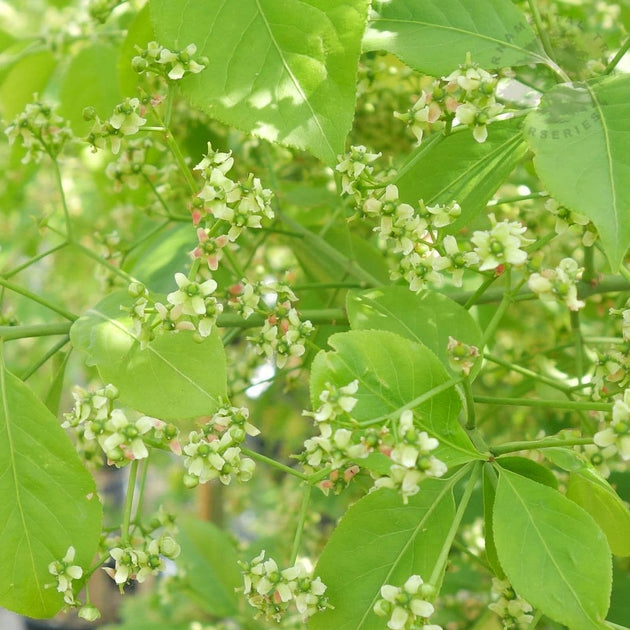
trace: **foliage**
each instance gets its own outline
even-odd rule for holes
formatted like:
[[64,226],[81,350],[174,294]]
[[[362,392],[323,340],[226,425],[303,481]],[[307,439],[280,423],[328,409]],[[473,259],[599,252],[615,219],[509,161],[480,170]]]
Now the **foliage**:
[[[630,178],[626,148],[630,111],[628,63],[630,6],[625,3],[482,0],[303,0],[29,0],[18,7],[0,4],[0,106],[5,140],[0,147],[0,356],[0,606],[45,619],[64,609],[95,623],[103,606],[95,592],[99,574],[123,594],[145,582],[108,628],[254,629],[271,627],[361,629],[629,628],[630,484],[630,271]],[[127,489],[117,498],[102,481],[109,470],[121,477]]]

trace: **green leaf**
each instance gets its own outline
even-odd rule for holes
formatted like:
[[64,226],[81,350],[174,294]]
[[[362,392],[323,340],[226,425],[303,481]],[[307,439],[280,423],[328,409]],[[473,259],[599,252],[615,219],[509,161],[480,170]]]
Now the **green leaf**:
[[88,354],[90,364],[96,365],[103,382],[113,384],[119,389],[121,402],[148,415],[169,421],[173,421],[210,414],[218,407],[220,397],[226,398],[226,371],[224,351],[216,329],[203,342],[197,342],[190,331],[168,332],[158,337],[142,350],[139,341],[130,330],[131,320],[120,306],[130,307],[131,301],[126,292],[120,291],[109,295],[78,319],[71,328],[71,340],[74,346]]
[[491,568],[499,579],[505,579],[505,574],[499,561],[494,540],[493,520],[492,522],[496,492],[497,477],[496,473],[492,468],[490,464],[484,464],[483,473],[483,492],[484,526],[485,554],[488,562]]
[[315,572],[328,587],[326,594],[334,608],[313,616],[309,623],[311,630],[381,630],[384,622],[372,612],[373,605],[380,596],[380,587],[385,584],[401,585],[411,574],[418,574],[427,582],[435,565],[455,514],[453,491],[456,479],[445,480],[427,479],[422,482],[420,492],[403,505],[399,495],[388,490],[382,490],[369,494],[350,507],[332,534],[319,560]]
[[613,271],[617,270],[630,243],[630,164],[627,159],[627,138],[630,131],[630,75],[623,74],[586,84],[558,85],[544,95],[539,110],[529,114],[526,120],[526,136],[535,155],[534,162],[536,170],[550,194],[562,204],[589,217],[597,228],[606,255]]
[[182,80],[182,92],[196,105],[213,117],[257,136],[311,152],[328,164],[335,164],[337,154],[343,153],[346,136],[350,130],[354,112],[356,73],[368,4],[367,0],[241,0],[237,3],[214,0],[190,0],[184,4],[177,0],[151,0],[151,13],[158,41],[169,48],[181,48],[195,42],[199,53],[209,57],[209,65],[204,71]]
[[504,469],[511,471],[554,489],[558,490],[558,483],[557,479],[551,470],[541,465],[530,459],[516,456],[505,456],[497,459],[496,463]]
[[399,189],[400,198],[414,206],[420,198],[428,205],[451,203],[455,199],[463,209],[460,217],[446,229],[450,232],[454,232],[468,225],[483,210],[496,191],[526,153],[527,144],[520,130],[522,122],[516,118],[492,123],[489,127],[488,139],[483,143],[478,143],[468,131],[453,133],[428,150],[425,145],[418,146],[401,166],[395,182]]
[[[425,347],[390,332],[372,330],[368,331],[352,331],[332,335],[328,341],[334,352],[320,352],[313,361],[311,373],[311,398],[314,409],[319,406],[319,395],[329,382],[343,387],[355,379],[359,380],[359,387],[356,397],[358,401],[351,414],[360,423],[369,424],[370,420],[386,416],[434,388],[449,382],[449,376],[435,355]],[[415,420],[426,432],[440,440],[440,445],[435,452],[436,456],[450,466],[480,458],[457,419],[461,406],[459,397],[454,387],[450,387],[414,407]]]
[[2,106],[2,113],[6,119],[10,120],[23,111],[26,105],[34,101],[34,94],[38,93],[41,97],[57,65],[57,62],[52,52],[42,51],[36,53],[28,54],[18,59],[7,73],[0,87],[0,102]]
[[102,510],[93,480],[83,467],[74,448],[55,418],[23,382],[6,370],[0,359],[0,531],[3,535],[0,550],[0,605],[20,613],[39,618],[53,616],[63,605],[62,594],[47,586],[55,584],[55,579],[47,569],[52,561],[62,559],[71,545],[77,550],[74,563],[86,568],[92,563],[101,530]]
[[58,412],[64,383],[66,369],[70,353],[66,352],[60,352],[55,355],[53,363],[54,367],[54,376],[46,394],[44,402],[47,408],[56,416]]
[[570,472],[584,468],[587,464],[584,456],[569,448],[557,447],[547,448],[541,449],[541,453],[554,464],[566,471]]
[[478,326],[468,311],[447,297],[436,292],[426,291],[418,295],[413,293],[404,287],[391,286],[375,289],[349,292],[347,300],[347,310],[351,327],[356,330],[373,329],[387,330],[425,345],[436,354],[446,368],[450,370],[449,356],[447,349],[450,336],[469,345],[480,347],[482,334]]
[[472,59],[486,69],[491,69],[535,63],[545,63],[546,59],[539,43],[525,16],[508,0],[421,0],[394,0],[376,4],[378,16],[372,21],[364,39],[364,51],[385,50],[396,55],[409,66],[421,72],[434,76],[447,75],[465,61],[467,53],[472,53]]
[[581,470],[570,474],[566,496],[579,505],[591,515],[605,534],[612,552],[619,556],[630,556],[630,511],[611,486],[592,469],[586,467]]
[[242,579],[237,562],[238,558],[232,541],[227,534],[211,523],[188,517],[179,517],[178,522],[180,529],[178,538],[182,551],[177,563],[185,570],[188,592],[197,603],[209,613],[221,617],[234,616],[238,611],[238,600],[234,589],[242,585]]
[[533,606],[551,618],[568,626],[573,630],[590,630],[601,625],[608,610],[612,578],[612,566],[610,552],[604,535],[590,515],[577,505],[553,489],[498,467],[500,473],[495,502],[493,521],[496,547],[501,565],[515,590]]
[[118,57],[118,51],[115,47],[103,44],[94,44],[84,48],[73,58],[66,71],[61,83],[59,114],[70,121],[74,133],[83,136],[88,134],[93,125],[93,121],[86,121],[83,117],[83,109],[89,106],[93,107],[98,115],[102,118],[108,118],[112,113],[114,106],[122,100],[118,87],[118,75],[117,71]]

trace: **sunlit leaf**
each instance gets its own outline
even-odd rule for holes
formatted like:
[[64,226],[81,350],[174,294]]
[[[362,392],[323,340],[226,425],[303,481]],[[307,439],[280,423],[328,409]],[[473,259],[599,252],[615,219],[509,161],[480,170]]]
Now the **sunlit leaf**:
[[90,363],[96,366],[103,381],[114,384],[119,390],[121,402],[148,415],[165,420],[177,420],[210,414],[218,407],[220,397],[226,398],[226,374],[224,350],[216,330],[207,338],[199,343],[189,331],[170,332],[160,335],[142,350],[139,340],[132,332],[130,317],[120,308],[131,304],[126,292],[116,292],[109,295],[78,319],[72,326],[71,337],[73,345],[87,353]]
[[385,622],[373,613],[372,609],[380,594],[380,587],[384,584],[402,585],[411,574],[419,574],[425,581],[429,580],[454,516],[453,479],[445,480],[426,479],[422,482],[420,492],[404,506],[398,494],[387,490],[380,490],[366,496],[351,507],[332,534],[314,571],[328,587],[327,593],[334,608],[313,616],[308,625],[314,630],[380,630]]
[[465,61],[467,53],[471,53],[473,60],[485,68],[492,69],[536,63],[544,63],[545,59],[542,49],[524,14],[508,0],[421,0],[394,0],[375,4],[378,15],[371,23],[364,42],[364,50],[386,50],[395,54],[407,64],[417,70],[435,76],[449,74]]
[[[343,387],[355,379],[360,383],[356,397],[358,401],[352,412],[352,416],[361,423],[388,415],[433,389],[448,382],[450,377],[437,358],[429,349],[391,332],[371,330],[367,331],[352,331],[332,335],[327,342],[335,351],[318,353],[313,363],[311,374],[311,399],[315,409],[319,404],[319,395],[328,383]],[[450,467],[479,457],[458,421],[458,414],[461,407],[459,396],[454,387],[447,388],[414,407],[416,421],[426,432],[440,440],[440,445],[434,453]]]
[[351,327],[356,330],[365,330],[374,329],[387,330],[425,345],[436,354],[446,368],[450,369],[448,348],[449,336],[479,349],[482,335],[478,326],[467,310],[444,295],[431,291],[425,291],[421,294],[414,294],[404,287],[391,286],[368,290],[348,292],[347,309]]
[[589,217],[597,228],[606,255],[612,269],[617,270],[630,243],[630,162],[627,158],[627,139],[630,132],[630,75],[623,74],[586,84],[558,85],[544,95],[539,109],[529,114],[526,120],[526,136],[533,151],[536,170],[550,194],[562,204]]
[[554,620],[567,625],[573,630],[589,630],[600,627],[608,610],[612,578],[612,568],[610,551],[604,534],[587,512],[555,490],[507,470],[501,468],[495,501],[493,522],[496,547],[501,565],[515,590],[532,605]]
[[342,0],[332,3],[328,0],[240,0],[234,3],[215,0],[190,0],[184,4],[177,0],[151,0],[151,12],[158,40],[169,48],[181,48],[195,42],[199,53],[208,57],[209,65],[202,73],[182,80],[182,90],[192,102],[213,117],[263,138],[309,151],[331,165],[343,151],[346,136],[351,127],[354,109],[356,73],[368,2],[364,0]]

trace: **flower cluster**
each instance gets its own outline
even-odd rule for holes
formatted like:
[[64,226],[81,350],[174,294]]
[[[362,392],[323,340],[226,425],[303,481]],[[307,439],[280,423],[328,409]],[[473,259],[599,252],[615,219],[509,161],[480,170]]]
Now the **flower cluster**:
[[429,436],[425,431],[418,431],[414,424],[413,411],[407,410],[402,412],[398,424],[396,434],[398,438],[393,445],[382,444],[379,449],[391,458],[390,474],[376,478],[373,489],[384,488],[396,489],[402,496],[404,503],[408,503],[408,498],[418,493],[420,489],[419,484],[425,477],[441,477],[448,471],[445,464],[430,453],[439,446],[438,440]]
[[[273,219],[274,215],[271,205],[272,192],[262,187],[261,181],[251,173],[245,182],[237,182],[226,176],[233,164],[231,153],[217,152],[208,142],[208,151],[200,163],[195,166],[195,170],[199,171],[204,180],[204,184],[193,205],[193,223],[207,229],[200,240],[200,247],[210,247],[207,242],[216,231],[215,220],[219,219],[228,224],[227,237],[230,242],[234,242],[245,229],[261,229],[263,218]],[[224,246],[225,242],[221,245],[216,245],[219,249]]]
[[265,551],[263,551],[249,563],[240,562],[244,583],[243,591],[251,605],[259,610],[258,615],[280,622],[292,601],[304,621],[317,612],[326,609],[329,605],[325,596],[326,586],[319,577],[314,578],[310,576],[303,563],[298,562],[293,566],[283,570],[279,569],[277,563],[271,558],[265,559]]
[[593,245],[597,238],[597,230],[587,216],[573,211],[562,205],[554,198],[548,198],[544,205],[545,209],[556,217],[554,229],[557,234],[562,234],[566,232],[582,236],[581,237],[582,244],[587,247]]
[[479,267],[481,271],[498,269],[507,264],[519,266],[525,263],[527,259],[527,254],[522,248],[534,241],[523,236],[527,228],[520,223],[506,220],[497,223],[494,214],[489,215],[492,226],[490,230],[484,231],[474,231],[471,240],[475,246],[474,251],[477,255],[480,263]]
[[191,431],[188,443],[183,449],[187,473],[184,483],[189,487],[194,487],[200,483],[204,483],[217,478],[225,485],[229,484],[234,478],[240,482],[248,481],[252,477],[255,467],[254,461],[243,456],[240,446],[245,440],[247,435],[254,436],[261,432],[249,422],[249,409],[224,405],[215,413],[199,431]]
[[594,435],[594,440],[595,444],[603,449],[610,449],[614,447],[624,462],[630,460],[630,389],[626,389],[623,394],[623,397],[615,400],[613,405],[612,416],[612,421]]
[[73,137],[68,122],[55,114],[53,108],[48,104],[38,101],[26,105],[24,112],[18,115],[10,125],[4,131],[12,145],[19,136],[26,151],[22,163],[39,162],[43,154],[48,154],[53,160],[57,157],[66,143]]
[[409,204],[399,201],[399,192],[397,186],[390,184],[382,188],[373,188],[360,207],[362,216],[378,219],[381,223],[373,230],[378,233],[388,252],[398,255],[396,266],[391,273],[391,279],[403,278],[409,285],[411,291],[420,291],[428,281],[438,285],[442,282],[441,271],[449,272],[455,285],[460,286],[465,268],[474,267],[479,263],[479,256],[472,251],[461,252],[454,237],[447,234],[439,244],[439,230],[453,223],[461,213],[461,207],[455,202],[428,206],[420,199],[417,210]]
[[211,278],[201,282],[190,280],[185,274],[178,272],[174,277],[178,289],[168,294],[164,303],[153,300],[145,286],[141,283],[133,281],[128,288],[128,293],[135,299],[131,307],[123,307],[132,319],[131,332],[144,346],[154,339],[155,335],[168,331],[177,331],[182,330],[195,331],[203,339],[210,335],[223,308],[223,304],[213,295],[217,287],[216,281]]
[[158,169],[154,165],[147,163],[146,158],[147,147],[145,142],[130,141],[116,162],[112,162],[108,164],[105,170],[106,175],[114,181],[114,189],[117,193],[125,186],[135,190],[146,178],[155,175]]
[[558,300],[562,302],[572,311],[577,311],[584,307],[585,303],[577,298],[577,282],[581,279],[583,268],[578,267],[577,262],[571,258],[564,258],[555,269],[546,269],[538,273],[533,273],[528,280],[529,288],[544,301],[553,301]]
[[72,564],[74,560],[76,551],[74,547],[70,545],[65,555],[61,561],[54,561],[49,564],[48,569],[49,573],[55,576],[57,583],[56,587],[58,592],[64,593],[64,602],[68,605],[73,606],[77,605],[74,594],[74,588],[71,583],[75,580],[79,580],[83,575],[83,571],[80,566]]
[[381,598],[375,604],[373,610],[379,616],[388,619],[387,628],[394,630],[416,630],[422,628],[426,630],[442,630],[441,626],[428,623],[435,610],[433,605],[427,598],[432,599],[436,591],[430,584],[425,584],[419,575],[411,575],[401,587],[386,584],[381,587]]
[[165,568],[164,558],[174,559],[179,556],[181,549],[173,537],[167,534],[162,534],[158,538],[144,537],[141,544],[129,544],[112,547],[109,553],[114,562],[114,567],[103,567],[106,572],[122,590],[125,584],[131,580],[141,583],[149,576],[162,572]]
[[177,51],[172,51],[152,40],[144,50],[137,47],[139,54],[132,59],[132,68],[140,74],[147,72],[163,76],[174,81],[180,80],[187,74],[198,74],[207,67],[209,60],[203,56],[196,56],[197,49],[196,45],[191,43],[181,50]]
[[380,157],[381,153],[370,153],[365,146],[360,145],[358,146],[351,146],[348,154],[338,157],[338,163],[335,170],[341,174],[342,193],[354,196],[357,203],[361,198],[363,191],[376,183],[372,176],[374,168],[371,164]]
[[72,427],[76,430],[81,442],[91,444],[98,444],[107,458],[108,463],[120,467],[127,465],[131,461],[148,457],[148,444],[162,448],[167,448],[176,453],[180,452],[177,428],[158,419],[147,416],[141,416],[134,420],[130,419],[127,412],[113,407],[113,402],[119,396],[115,386],[108,385],[93,392],[88,392],[78,387],[73,393],[75,404],[73,411],[65,414],[64,428]]
[[[258,287],[262,293],[273,299],[275,295],[275,303],[266,318],[262,327],[256,336],[248,338],[254,345],[258,353],[269,358],[275,357],[276,367],[283,368],[291,357],[301,357],[305,351],[305,341],[313,331],[313,324],[308,320],[301,320],[298,311],[293,305],[297,297],[289,287],[280,283],[265,284]],[[248,298],[253,307],[254,299],[253,292]]]
[[612,316],[620,319],[622,323],[622,336],[625,341],[630,341],[630,299],[626,301],[625,307],[621,309],[617,309],[611,308],[608,313]]
[[410,110],[403,114],[395,112],[396,117],[408,124],[420,144],[426,131],[441,130],[452,125],[454,119],[472,129],[473,136],[477,142],[482,143],[488,138],[487,126],[505,107],[496,101],[497,75],[489,73],[471,60],[469,53],[466,62],[448,76],[433,80],[422,92]]
[[463,373],[466,377],[469,375],[476,362],[480,355],[478,347],[466,344],[449,336],[449,340],[447,346],[447,350],[449,357],[449,362],[450,366],[454,371]]
[[83,113],[85,119],[94,121],[93,126],[87,137],[87,141],[92,147],[94,151],[105,148],[109,139],[112,154],[119,154],[123,138],[137,133],[142,126],[148,121],[142,117],[142,108],[139,98],[128,98],[115,107],[112,115],[107,121],[101,121],[92,108],[86,108]]
[[492,583],[492,596],[494,600],[488,607],[500,617],[503,625],[504,630],[515,630],[528,628],[533,618],[532,611],[532,606],[522,598],[518,596],[508,581],[493,578]]

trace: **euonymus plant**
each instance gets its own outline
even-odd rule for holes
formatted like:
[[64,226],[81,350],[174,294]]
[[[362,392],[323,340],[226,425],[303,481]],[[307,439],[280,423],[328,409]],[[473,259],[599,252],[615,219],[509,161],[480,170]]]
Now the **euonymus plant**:
[[[630,240],[629,2],[480,0],[30,0],[0,3],[0,101],[3,120],[0,259],[0,605],[31,617],[49,618],[65,607],[90,622],[106,612],[90,593],[91,577],[104,576],[123,596],[121,629],[198,629],[310,628],[314,630],[556,628],[587,630],[630,627],[630,473],[630,276],[626,255]],[[122,474],[127,491],[118,505],[102,482],[105,469]]]

